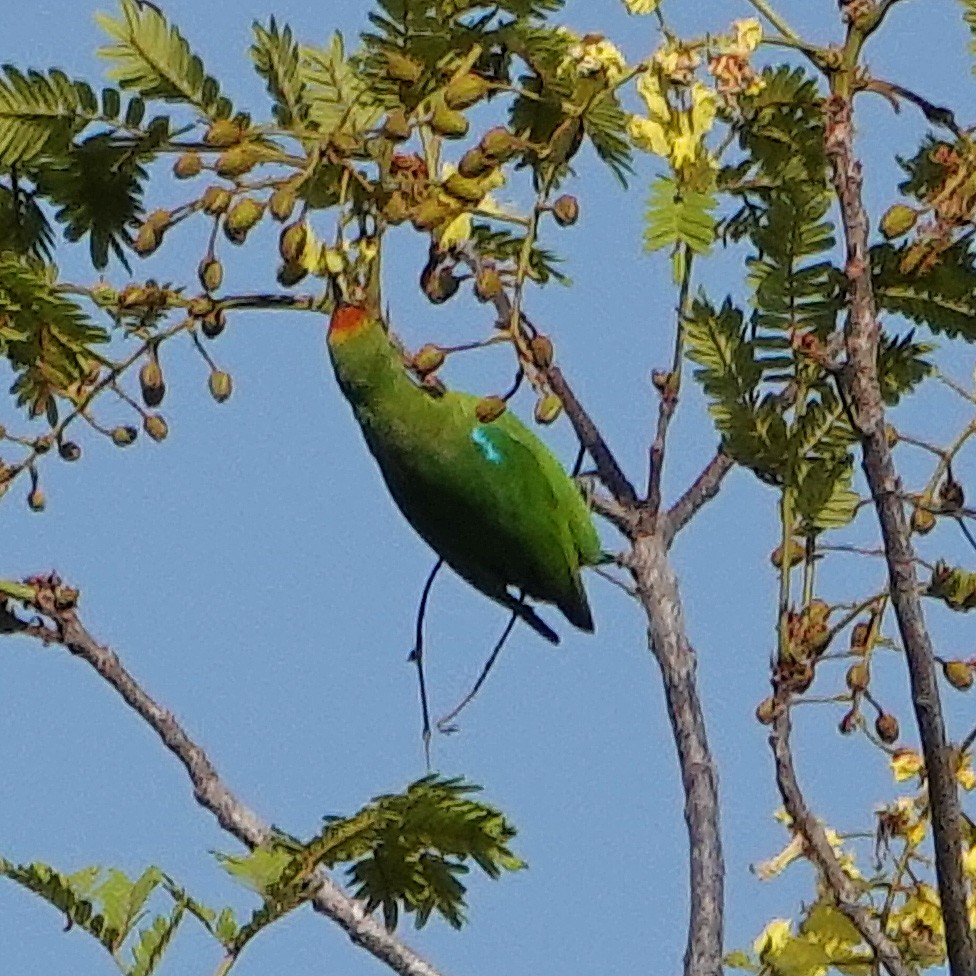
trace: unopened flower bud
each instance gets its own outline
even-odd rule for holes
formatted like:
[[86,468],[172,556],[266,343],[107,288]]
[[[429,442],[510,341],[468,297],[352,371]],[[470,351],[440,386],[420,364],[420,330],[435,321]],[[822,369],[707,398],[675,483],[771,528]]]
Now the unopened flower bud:
[[506,402],[501,396],[485,396],[475,405],[475,411],[477,419],[482,423],[489,423],[495,420],[503,414],[507,408]]

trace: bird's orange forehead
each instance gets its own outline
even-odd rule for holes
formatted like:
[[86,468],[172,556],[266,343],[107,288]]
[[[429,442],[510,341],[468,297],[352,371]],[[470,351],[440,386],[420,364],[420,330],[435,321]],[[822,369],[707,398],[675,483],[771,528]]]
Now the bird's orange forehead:
[[339,304],[332,313],[328,333],[330,338],[338,339],[348,335],[359,329],[367,318],[366,310],[362,306],[349,304]]

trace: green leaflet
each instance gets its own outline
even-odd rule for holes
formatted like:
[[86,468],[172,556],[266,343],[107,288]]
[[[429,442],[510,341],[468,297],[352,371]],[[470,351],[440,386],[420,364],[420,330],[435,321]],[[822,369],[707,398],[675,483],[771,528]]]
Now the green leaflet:
[[951,609],[958,611],[967,611],[976,608],[976,574],[958,567],[953,567],[940,560],[932,572],[926,594],[942,601]]
[[361,132],[375,123],[381,114],[381,107],[377,102],[371,89],[346,57],[342,35],[337,30],[327,48],[301,47],[301,72],[304,79],[304,94],[308,101],[308,119],[314,126],[327,133],[341,129],[352,132]]
[[715,239],[717,200],[714,195],[680,188],[672,178],[660,175],[652,184],[645,216],[644,246],[646,251],[652,252],[659,249],[685,245],[695,254],[704,255],[710,251]]
[[121,16],[115,17],[101,13],[96,14],[97,23],[116,42],[98,50],[100,56],[115,63],[108,73],[124,90],[133,90],[146,99],[158,99],[190,105],[212,119],[228,118],[234,109],[230,100],[221,95],[218,81],[205,72],[202,61],[192,50],[176,26],[169,23],[158,7],[133,0],[120,0]]
[[252,26],[254,38],[250,51],[257,73],[265,80],[268,92],[273,101],[272,114],[278,124],[283,127],[306,125],[310,114],[310,105],[307,95],[307,78],[298,43],[294,41],[291,29],[287,24],[280,31],[272,15],[266,28],[255,21]]

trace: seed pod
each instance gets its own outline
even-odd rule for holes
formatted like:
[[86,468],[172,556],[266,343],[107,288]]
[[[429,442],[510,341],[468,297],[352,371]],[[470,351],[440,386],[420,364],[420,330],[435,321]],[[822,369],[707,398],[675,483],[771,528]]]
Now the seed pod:
[[233,197],[231,191],[223,187],[217,186],[210,186],[204,192],[201,198],[201,206],[204,212],[212,216],[217,216],[224,213],[231,204]]
[[964,506],[965,500],[965,496],[963,488],[961,484],[948,476],[939,487],[939,497],[941,504],[943,510],[949,512],[957,512]]
[[248,173],[260,161],[261,155],[260,150],[252,144],[245,143],[231,147],[219,155],[214,163],[214,170],[220,176],[226,179],[233,180]]
[[863,654],[867,651],[867,647],[870,634],[870,624],[865,622],[861,622],[852,627],[850,642],[850,649],[852,653]]
[[[805,547],[794,539],[791,539],[788,545],[788,565],[791,568],[801,563],[805,557]],[[783,563],[783,548],[781,544],[775,548],[770,556],[770,560],[773,566],[777,568],[781,567]]]
[[529,347],[533,362],[536,367],[542,370],[546,370],[552,365],[554,354],[553,346],[551,340],[545,335],[539,334],[530,340]]
[[779,711],[779,707],[773,696],[769,696],[760,702],[756,709],[755,714],[757,721],[763,725],[770,725],[775,719]]
[[130,445],[135,442],[138,433],[135,427],[125,425],[121,425],[112,429],[111,434],[111,438],[114,444],[119,447],[125,447]]
[[426,268],[420,277],[421,286],[430,302],[434,304],[441,304],[447,301],[456,294],[459,288],[461,279],[446,268],[441,268],[429,275]]
[[217,148],[226,148],[239,142],[243,134],[242,129],[237,122],[227,119],[214,121],[204,136],[204,142],[208,145]]
[[423,199],[414,209],[410,218],[414,228],[420,231],[431,231],[445,223],[453,217],[457,211],[448,203],[440,199],[434,194]]
[[562,410],[562,403],[558,396],[552,393],[549,393],[537,401],[534,410],[534,417],[537,423],[544,425],[552,424],[559,416]]
[[273,219],[282,223],[288,220],[297,202],[297,195],[293,188],[286,185],[277,187],[269,199],[268,208]]
[[308,237],[307,227],[303,219],[284,227],[279,238],[279,252],[284,262],[293,264],[300,263]]
[[406,196],[403,192],[398,190],[391,193],[381,209],[382,215],[387,222],[392,225],[398,225],[405,221],[410,215],[410,206]]
[[202,287],[209,292],[215,291],[219,289],[222,283],[223,277],[223,270],[221,262],[214,258],[204,258],[198,266],[198,277]]
[[484,185],[481,181],[464,177],[457,172],[453,172],[443,182],[443,189],[451,196],[464,202],[474,204],[482,200],[486,192]]
[[155,359],[151,358],[142,366],[139,376],[142,397],[146,406],[156,408],[164,399],[166,388],[161,368]]
[[503,414],[507,408],[506,401],[501,397],[492,395],[484,397],[478,401],[475,407],[475,413],[478,420],[482,423],[489,423],[495,420]]
[[[33,442],[34,451],[40,455],[48,453],[53,445],[54,441],[54,435],[49,433],[35,438]],[[48,419],[52,426],[57,426],[57,413],[56,402],[53,398],[48,400]]]
[[199,174],[202,169],[202,163],[199,153],[191,151],[180,155],[175,162],[173,168],[173,174],[178,179],[189,179]]
[[232,379],[229,373],[215,369],[210,375],[208,383],[210,394],[216,402],[221,403],[227,400],[232,395]]
[[60,457],[67,462],[73,462],[77,460],[81,457],[81,449],[79,445],[72,441],[63,441],[58,446],[58,452]]
[[43,511],[46,506],[46,496],[42,489],[38,487],[34,487],[29,493],[27,497],[27,502],[30,509],[36,512]]
[[519,153],[524,147],[523,142],[505,127],[498,126],[485,133],[479,143],[479,149],[488,159],[498,163],[505,163]]
[[882,712],[877,718],[875,722],[875,731],[881,741],[887,744],[892,744],[898,740],[900,733],[899,724],[895,716],[889,713]]
[[457,78],[450,82],[444,92],[444,101],[448,108],[456,110],[462,110],[471,107],[487,95],[491,88],[490,83],[479,75],[470,72]]
[[850,691],[856,693],[863,693],[867,688],[870,681],[870,672],[867,664],[863,662],[859,662],[854,664],[848,669],[846,677],[846,684]]
[[396,81],[411,85],[418,81],[423,71],[423,66],[411,57],[395,52],[388,52],[386,56],[387,64],[386,72],[388,77]]
[[202,318],[212,312],[217,305],[209,295],[200,295],[191,299],[188,305],[188,311],[190,315],[195,318]]
[[579,204],[576,198],[568,194],[564,194],[557,198],[552,205],[552,211],[555,221],[562,227],[570,226],[576,223],[578,219],[580,210]]
[[215,339],[224,331],[226,324],[226,316],[224,310],[218,307],[202,318],[200,323],[202,332],[207,339]]
[[483,302],[489,302],[503,293],[503,285],[500,275],[494,267],[481,267],[475,277],[474,290],[476,297]]
[[297,284],[307,276],[308,272],[304,265],[290,262],[283,262],[279,267],[276,276],[278,283],[284,287],[292,287]]
[[921,535],[928,534],[936,526],[936,518],[934,514],[926,509],[919,507],[915,507],[912,514],[911,521],[911,527],[912,531]]
[[919,214],[915,209],[903,204],[894,204],[883,215],[880,222],[880,231],[887,241],[902,236],[914,227],[918,219]]
[[839,732],[844,735],[849,735],[856,731],[859,723],[859,714],[855,705],[842,718],[838,726]]
[[426,344],[418,350],[412,358],[411,363],[413,370],[422,377],[433,373],[442,366],[446,358],[446,354],[442,348],[434,344]]
[[383,123],[381,131],[384,137],[393,142],[403,142],[411,138],[412,130],[407,113],[401,108],[396,108],[389,113]]
[[157,249],[162,242],[163,237],[162,232],[152,225],[148,223],[144,223],[139,229],[132,246],[134,251],[138,254],[143,257],[150,255]]
[[974,679],[973,671],[970,665],[961,660],[951,660],[942,662],[943,674],[948,683],[958,690],[966,691],[973,685]]
[[237,245],[243,244],[250,230],[260,221],[265,209],[264,204],[250,197],[245,197],[232,206],[225,216],[223,228],[226,237],[233,243]]
[[147,435],[153,440],[157,442],[163,441],[168,435],[168,426],[164,418],[158,414],[151,414],[144,417],[143,427]]
[[467,151],[460,159],[457,170],[460,175],[469,179],[476,179],[484,176],[493,171],[497,164],[488,158],[480,149],[476,147]]
[[438,103],[434,109],[429,123],[432,130],[437,134],[448,139],[464,138],[469,129],[469,123],[466,117],[461,113],[448,107],[443,103]]

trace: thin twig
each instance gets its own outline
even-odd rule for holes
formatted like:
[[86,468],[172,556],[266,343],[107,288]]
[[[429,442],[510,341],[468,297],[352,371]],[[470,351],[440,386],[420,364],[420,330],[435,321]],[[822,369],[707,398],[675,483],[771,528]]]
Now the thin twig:
[[430,757],[431,726],[428,699],[423,661],[424,641],[424,625],[428,601],[433,584],[444,563],[443,558],[438,558],[428,576],[423,589],[417,612],[415,632],[415,643],[407,659],[416,664],[423,723],[422,736],[427,770],[431,766]]
[[690,521],[700,508],[718,494],[723,480],[734,466],[734,461],[726,454],[720,448],[692,484],[668,511],[661,531],[669,548],[679,531]]

